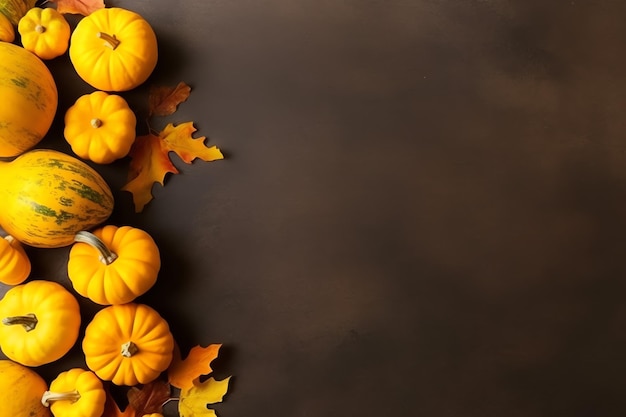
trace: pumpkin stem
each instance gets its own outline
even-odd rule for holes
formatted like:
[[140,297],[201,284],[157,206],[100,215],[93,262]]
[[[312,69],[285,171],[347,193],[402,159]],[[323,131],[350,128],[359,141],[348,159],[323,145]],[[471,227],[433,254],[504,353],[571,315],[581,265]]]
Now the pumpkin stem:
[[116,260],[118,256],[109,249],[104,242],[91,232],[85,231],[80,231],[75,234],[74,239],[75,242],[86,243],[98,250],[101,253],[99,258],[101,262],[107,265],[111,264]]
[[38,321],[35,314],[29,313],[22,316],[14,316],[6,317],[1,320],[4,325],[22,325],[27,332],[28,332],[36,328]]
[[45,391],[42,397],[41,402],[45,407],[49,407],[51,404],[51,402],[62,401],[69,401],[73,403],[77,401],[81,398],[80,393],[76,390],[68,392],[57,392]]
[[97,128],[101,127],[103,123],[101,119],[96,118],[92,118],[94,119],[91,119],[90,124],[93,128]]
[[15,241],[15,238],[13,236],[9,235],[5,236],[4,235],[4,239],[8,241],[10,245],[11,244]]
[[135,345],[132,341],[128,341],[121,346],[121,355],[125,357],[129,358],[138,352],[139,350],[136,344]]
[[105,42],[105,46],[109,47],[114,50],[118,47],[121,42],[114,36],[116,35],[110,35],[106,33],[102,32],[98,32],[96,37],[103,39]]
[[42,25],[39,24],[35,26],[35,31],[40,34],[45,32],[47,28]]

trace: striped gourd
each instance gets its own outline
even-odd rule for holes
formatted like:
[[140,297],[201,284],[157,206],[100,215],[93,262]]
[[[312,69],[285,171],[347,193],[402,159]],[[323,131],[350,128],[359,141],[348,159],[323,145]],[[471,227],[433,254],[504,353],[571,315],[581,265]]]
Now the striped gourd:
[[46,65],[34,54],[15,44],[0,41],[0,157],[14,157],[33,147],[43,138],[50,128],[56,113],[58,102],[58,91],[52,75]]
[[0,13],[4,14],[11,21],[13,25],[17,26],[20,18],[24,16],[27,11],[35,6],[36,0],[0,0]]
[[112,213],[114,202],[110,188],[102,177],[92,168],[76,158],[61,152],[47,149],[34,149],[23,154],[10,162],[0,162],[0,227],[19,241],[27,245],[46,248],[59,247],[70,245],[78,231],[91,229],[106,220]]

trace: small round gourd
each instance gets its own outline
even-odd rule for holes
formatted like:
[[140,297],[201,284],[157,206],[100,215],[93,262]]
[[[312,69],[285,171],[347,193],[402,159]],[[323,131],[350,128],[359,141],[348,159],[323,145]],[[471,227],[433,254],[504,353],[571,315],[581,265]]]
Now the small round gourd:
[[61,285],[53,281],[39,280],[34,280],[10,288],[0,301],[0,347],[2,351],[8,358],[26,366],[39,366],[58,360],[68,352],[77,340],[81,321],[81,317],[78,303],[75,297]]
[[20,242],[15,239],[12,236],[8,235],[0,239],[0,282],[7,285],[18,285],[25,281],[31,272],[31,263],[29,258]]
[[174,340],[167,322],[159,314],[156,310],[144,304],[133,303],[105,307],[96,313],[92,320],[86,327],[82,346],[87,366],[103,380],[110,381],[117,385],[130,386],[152,382],[169,366],[173,356]]
[[0,361],[0,417],[50,417],[50,410],[41,404],[41,398],[43,394],[47,389],[47,385],[44,379],[35,371],[13,361],[4,359]]
[[107,164],[128,155],[136,136],[136,117],[124,98],[118,95],[105,93],[103,90],[80,96],[71,107],[65,113],[64,137],[71,147],[73,152],[80,157],[101,164]]
[[61,373],[51,382],[49,390],[43,394],[41,401],[44,406],[49,407],[55,417],[100,417],[104,412],[106,397],[106,392],[101,381],[93,372],[79,368],[74,368]]
[[124,91],[132,89],[145,82],[155,68],[158,58],[157,38],[150,24],[138,14],[132,11],[117,7],[111,7],[97,10],[81,19],[72,33],[69,50],[70,59],[78,75],[87,83],[99,90],[108,91]]
[[161,263],[159,249],[150,235],[141,229],[129,226],[121,226],[107,225],[92,232],[82,231],[75,236],[75,243],[70,250],[68,264],[68,276],[76,292],[98,304],[104,305],[123,304],[130,302],[150,289],[156,282]]
[[64,54],[68,50],[70,35],[70,25],[62,14],[53,8],[48,8],[32,7],[20,20],[18,26],[18,30],[23,47],[36,55],[41,59],[48,60],[55,58]]

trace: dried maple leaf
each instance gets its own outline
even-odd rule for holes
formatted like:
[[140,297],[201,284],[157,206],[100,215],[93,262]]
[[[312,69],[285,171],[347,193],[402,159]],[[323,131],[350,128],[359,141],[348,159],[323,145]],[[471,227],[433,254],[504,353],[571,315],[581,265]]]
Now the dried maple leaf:
[[56,8],[59,13],[66,14],[78,14],[86,16],[97,10],[105,7],[105,4],[103,0],[47,0],[51,3],[56,3]]
[[137,415],[136,410],[129,404],[122,412],[120,409],[114,399],[111,395],[107,389],[106,396],[107,394],[104,411],[101,417],[141,417],[142,414]]
[[227,392],[230,378],[218,381],[213,378],[208,379],[202,383],[197,384],[188,389],[181,389],[178,407],[180,417],[215,417],[216,413],[214,409],[209,409],[208,405],[221,402]]
[[187,100],[192,89],[184,82],[180,82],[176,87],[151,87],[149,94],[149,115],[161,116],[165,116],[173,114],[176,111],[179,104]]
[[167,173],[177,174],[179,172],[169,158],[169,151],[176,153],[184,162],[189,164],[196,158],[206,161],[212,161],[224,158],[217,146],[207,147],[204,143],[206,137],[193,138],[193,134],[196,130],[193,126],[193,122],[187,122],[178,125],[168,124],[158,135],[150,134],[137,137],[129,155],[131,159],[129,170],[128,182],[122,189],[132,193],[136,212],[141,212],[146,204],[153,198],[151,190],[155,181],[164,186],[164,180]]
[[212,344],[206,347],[196,346],[191,348],[186,358],[182,359],[180,349],[176,346],[174,352],[174,356],[171,364],[167,371],[168,379],[171,385],[181,389],[189,389],[193,387],[195,382],[201,376],[210,374],[212,372],[211,363],[218,355],[221,344]]
[[170,399],[171,393],[171,388],[169,383],[161,380],[157,380],[140,387],[131,387],[127,394],[130,406],[135,410],[138,416],[144,416],[145,414],[158,413],[162,413],[164,404]]

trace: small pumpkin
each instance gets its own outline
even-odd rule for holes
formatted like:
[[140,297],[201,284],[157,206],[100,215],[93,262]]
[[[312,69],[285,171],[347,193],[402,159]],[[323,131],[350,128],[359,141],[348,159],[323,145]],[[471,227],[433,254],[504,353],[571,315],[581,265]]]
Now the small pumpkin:
[[67,270],[69,278],[76,292],[98,304],[105,305],[128,303],[144,293],[155,284],[161,264],[159,249],[151,236],[141,229],[129,226],[121,226],[107,225],[92,232],[82,231],[75,236],[75,242],[70,251]]
[[74,368],[61,373],[51,382],[49,390],[42,395],[41,401],[44,406],[49,407],[55,417],[100,417],[104,412],[106,397],[106,392],[101,381],[93,372],[79,368]]
[[62,55],[67,51],[69,45],[70,33],[70,25],[62,14],[55,9],[51,8],[47,8],[33,7],[19,20],[18,29],[23,47],[36,55],[40,58],[46,60],[52,59]]
[[144,304],[133,303],[105,307],[97,312],[85,330],[82,346],[87,366],[103,380],[112,381],[115,385],[131,386],[148,383],[156,379],[162,372],[168,368],[173,356],[174,340],[167,322],[159,314],[156,310]]
[[35,371],[13,361],[4,359],[0,361],[0,417],[50,417],[50,410],[41,404],[41,397],[48,387],[44,379]]
[[72,33],[69,51],[70,60],[79,76],[87,83],[99,90],[110,91],[125,91],[136,87],[146,81],[156,66],[158,55],[157,38],[151,26],[145,19],[135,12],[117,7],[98,9],[80,20]]
[[15,40],[15,30],[11,22],[4,14],[0,13],[0,41],[11,43]]
[[10,235],[0,238],[0,282],[7,285],[17,285],[22,283],[29,275],[31,271],[31,264],[29,258],[20,242],[15,239]]
[[41,280],[34,280],[13,287],[8,290],[0,301],[0,347],[2,351],[8,358],[26,366],[39,366],[58,360],[68,352],[77,340],[81,321],[79,305],[75,297],[61,285],[53,281]]
[[65,113],[64,137],[71,147],[73,152],[80,157],[101,164],[107,164],[126,156],[129,152],[136,136],[136,117],[124,98],[118,95],[105,93],[103,90],[80,96],[71,107]]

